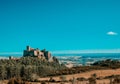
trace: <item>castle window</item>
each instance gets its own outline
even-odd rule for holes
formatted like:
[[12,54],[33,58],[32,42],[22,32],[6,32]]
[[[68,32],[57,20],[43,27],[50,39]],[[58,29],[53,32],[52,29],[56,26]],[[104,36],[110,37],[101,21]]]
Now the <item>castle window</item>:
[[39,52],[36,53],[39,55]]

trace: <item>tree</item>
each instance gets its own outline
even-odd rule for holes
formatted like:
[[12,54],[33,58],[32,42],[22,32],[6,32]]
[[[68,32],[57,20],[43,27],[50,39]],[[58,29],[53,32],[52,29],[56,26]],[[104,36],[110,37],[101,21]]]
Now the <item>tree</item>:
[[96,74],[92,74],[90,78],[87,80],[89,80],[89,84],[96,84],[96,79],[97,75]]
[[5,67],[6,66],[2,65],[0,67],[0,79],[3,80],[6,78],[6,72]]

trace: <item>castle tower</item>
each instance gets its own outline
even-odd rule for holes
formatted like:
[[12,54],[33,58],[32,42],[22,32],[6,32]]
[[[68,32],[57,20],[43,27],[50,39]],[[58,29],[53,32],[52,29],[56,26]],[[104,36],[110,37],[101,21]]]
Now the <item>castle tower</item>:
[[27,46],[26,49],[28,51],[30,51],[30,46]]

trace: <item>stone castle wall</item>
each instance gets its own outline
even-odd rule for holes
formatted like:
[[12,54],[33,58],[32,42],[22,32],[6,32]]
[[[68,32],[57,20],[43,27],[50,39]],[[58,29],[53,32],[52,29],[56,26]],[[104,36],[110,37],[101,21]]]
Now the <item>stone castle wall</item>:
[[27,45],[26,50],[24,50],[23,54],[24,58],[26,56],[31,56],[40,58],[44,58],[48,60],[50,57],[51,59],[51,53],[45,50],[46,49],[42,50],[39,50],[37,47],[36,49],[32,48],[29,46],[28,47]]

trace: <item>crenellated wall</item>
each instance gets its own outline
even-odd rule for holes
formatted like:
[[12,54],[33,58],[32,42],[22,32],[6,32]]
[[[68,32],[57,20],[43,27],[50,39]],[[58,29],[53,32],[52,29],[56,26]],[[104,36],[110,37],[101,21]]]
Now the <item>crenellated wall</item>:
[[36,49],[29,47],[31,46],[26,46],[26,50],[23,51],[23,55],[24,57],[27,56],[31,56],[40,58],[44,58],[48,60],[51,58],[51,53],[50,52],[45,50],[46,49],[42,50],[39,50],[37,47]]

